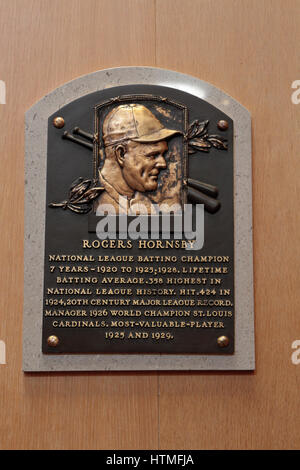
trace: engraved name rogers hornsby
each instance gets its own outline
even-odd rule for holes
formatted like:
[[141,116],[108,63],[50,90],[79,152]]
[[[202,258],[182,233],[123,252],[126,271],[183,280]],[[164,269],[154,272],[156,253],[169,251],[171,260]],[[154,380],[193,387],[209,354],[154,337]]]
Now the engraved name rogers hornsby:
[[164,155],[168,149],[167,139],[181,132],[180,131],[166,128],[154,115],[148,108],[140,104],[124,104],[116,107],[108,113],[103,122],[103,140],[105,152],[105,158],[103,166],[99,172],[100,183],[104,190],[97,201],[96,208],[105,205],[112,205],[116,213],[130,212],[133,205],[137,208],[136,204],[141,205],[149,212],[152,204],[147,194],[156,190],[158,186],[158,178],[160,171],[167,167]]

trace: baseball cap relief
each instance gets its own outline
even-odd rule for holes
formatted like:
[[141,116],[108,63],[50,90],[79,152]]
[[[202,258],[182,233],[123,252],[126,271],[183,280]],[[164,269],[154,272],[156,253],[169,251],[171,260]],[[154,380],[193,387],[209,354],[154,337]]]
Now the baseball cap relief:
[[113,145],[126,140],[131,140],[135,142],[146,143],[152,143],[161,141],[181,132],[177,130],[169,129],[165,128],[149,109],[142,105],[136,104],[130,104],[126,105],[121,105],[110,111],[104,120],[103,127],[103,137],[104,145],[107,146]]

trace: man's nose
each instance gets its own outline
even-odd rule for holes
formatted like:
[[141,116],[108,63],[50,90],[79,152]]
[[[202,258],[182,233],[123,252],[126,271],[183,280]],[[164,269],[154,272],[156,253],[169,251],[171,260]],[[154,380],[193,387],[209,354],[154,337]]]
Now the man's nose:
[[165,169],[167,167],[165,159],[163,156],[164,155],[160,155],[156,160],[155,167],[161,169]]

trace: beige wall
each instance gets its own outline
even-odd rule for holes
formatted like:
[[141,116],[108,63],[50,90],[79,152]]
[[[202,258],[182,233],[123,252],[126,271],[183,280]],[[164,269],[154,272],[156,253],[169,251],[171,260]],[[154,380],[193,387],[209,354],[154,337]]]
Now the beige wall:
[[[6,105],[0,105],[1,294],[0,303],[0,340],[6,341],[7,365],[0,365],[0,448],[65,449],[123,449],[299,448],[300,409],[299,405],[300,367],[291,363],[292,341],[300,339],[299,280],[299,121],[300,105],[291,104],[291,83],[299,78],[300,0],[0,0],[0,79],[6,82]],[[248,108],[253,118],[254,247],[257,372],[251,373],[92,373],[22,374],[21,369],[21,342],[23,265],[24,111],[52,89],[78,76],[100,69],[122,65],[151,65],[191,74],[217,86]]]

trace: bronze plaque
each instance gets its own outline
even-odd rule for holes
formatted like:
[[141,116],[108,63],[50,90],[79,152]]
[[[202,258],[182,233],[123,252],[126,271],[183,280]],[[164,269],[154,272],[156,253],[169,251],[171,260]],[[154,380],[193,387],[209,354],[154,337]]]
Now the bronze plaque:
[[114,87],[88,94],[64,106],[48,118],[48,136],[43,319],[42,349],[44,354],[122,353],[185,353],[225,355],[234,354],[234,237],[233,196],[233,121],[226,114],[204,100],[183,91],[163,86],[137,84]]

